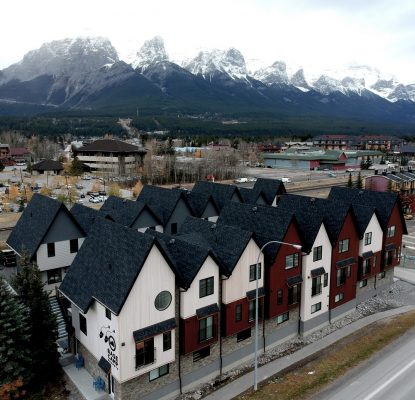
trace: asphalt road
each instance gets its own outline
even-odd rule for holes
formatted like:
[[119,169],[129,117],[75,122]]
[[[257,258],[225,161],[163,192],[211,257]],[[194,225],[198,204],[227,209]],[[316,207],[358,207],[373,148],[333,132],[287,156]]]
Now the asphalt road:
[[341,378],[335,381],[330,387],[313,398],[314,400],[415,400],[415,330],[412,329],[391,345],[373,357],[361,366],[354,369]]

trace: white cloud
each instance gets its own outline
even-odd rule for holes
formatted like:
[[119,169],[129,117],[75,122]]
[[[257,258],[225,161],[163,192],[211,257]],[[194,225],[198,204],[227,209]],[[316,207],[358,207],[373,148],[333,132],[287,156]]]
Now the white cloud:
[[139,49],[145,40],[157,35],[164,37],[167,52],[174,59],[192,57],[201,49],[237,47],[247,59],[260,59],[269,64],[277,60],[284,60],[293,68],[301,65],[307,68],[331,68],[350,63],[364,63],[376,66],[380,69],[393,72],[405,80],[415,80],[414,72],[415,60],[413,46],[415,35],[415,26],[412,22],[415,14],[415,3],[407,0],[396,0],[392,2],[384,0],[298,0],[294,1],[274,0],[211,0],[207,2],[184,0],[154,0],[148,1],[126,0],[111,1],[107,0],[74,0],[67,2],[56,0],[18,0],[2,3],[2,15],[6,16],[0,25],[0,69],[20,60],[27,51],[39,47],[44,42],[67,37],[98,35],[108,37],[124,59]]

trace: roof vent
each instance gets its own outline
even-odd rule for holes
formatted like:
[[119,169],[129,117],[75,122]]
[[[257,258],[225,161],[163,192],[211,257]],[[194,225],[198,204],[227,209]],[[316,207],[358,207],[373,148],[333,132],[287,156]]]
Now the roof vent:
[[216,224],[212,224],[210,228],[213,230],[216,229],[217,225]]
[[311,199],[310,197],[310,202],[315,202],[316,199],[313,197]]
[[169,244],[172,245],[175,243],[175,239],[173,238],[169,240]]
[[362,191],[361,189],[358,194],[361,195],[365,194],[364,193],[363,189]]
[[258,209],[255,205],[253,208],[252,206],[252,211],[255,212],[257,212]]

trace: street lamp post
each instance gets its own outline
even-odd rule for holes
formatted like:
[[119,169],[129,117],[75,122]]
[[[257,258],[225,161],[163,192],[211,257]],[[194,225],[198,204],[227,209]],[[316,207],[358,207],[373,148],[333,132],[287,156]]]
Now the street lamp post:
[[276,244],[287,245],[295,248],[296,249],[301,250],[302,246],[297,244],[290,243],[273,240],[266,243],[262,246],[258,254],[256,265],[256,281],[255,304],[255,350],[254,373],[254,391],[258,390],[257,389],[258,379],[258,327],[259,323],[258,312],[259,308],[258,306],[259,300],[258,296],[259,296],[258,280],[259,272],[259,260],[264,248],[270,244]]

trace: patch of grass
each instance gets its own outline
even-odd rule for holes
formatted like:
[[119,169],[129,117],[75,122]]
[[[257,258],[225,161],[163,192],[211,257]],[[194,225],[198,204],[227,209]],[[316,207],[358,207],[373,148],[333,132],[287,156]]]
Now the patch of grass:
[[370,325],[335,343],[320,353],[318,357],[303,365],[284,374],[279,374],[260,386],[257,392],[249,391],[235,399],[241,400],[259,400],[276,399],[280,400],[303,399],[317,392],[329,383],[341,376],[346,372],[374,354],[415,326],[415,311],[385,319]]

